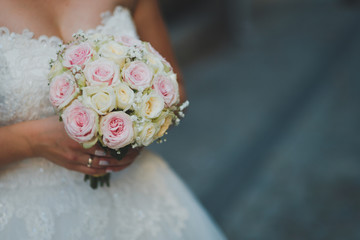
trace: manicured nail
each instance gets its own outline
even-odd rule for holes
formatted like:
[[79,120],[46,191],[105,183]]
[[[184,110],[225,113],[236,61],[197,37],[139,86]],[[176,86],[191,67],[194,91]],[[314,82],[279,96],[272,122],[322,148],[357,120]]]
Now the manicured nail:
[[106,152],[102,150],[95,150],[95,156],[106,156]]
[[100,166],[105,166],[109,165],[109,162],[105,160],[100,160],[99,163]]
[[106,173],[112,173],[113,171],[114,170],[108,169],[106,169]]

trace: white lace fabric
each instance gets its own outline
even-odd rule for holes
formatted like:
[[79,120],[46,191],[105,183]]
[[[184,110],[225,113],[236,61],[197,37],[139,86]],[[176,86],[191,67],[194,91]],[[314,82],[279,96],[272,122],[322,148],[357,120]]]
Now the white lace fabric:
[[[145,149],[132,165],[123,171],[112,174],[111,186],[93,190],[83,180],[83,174],[64,169],[42,158],[27,159],[7,166],[0,170],[0,239],[22,239],[37,240],[60,239],[95,239],[99,240],[120,239],[132,240],[139,239],[222,239],[223,237],[188,191],[161,158]],[[26,30],[21,34],[11,32],[5,27],[0,27],[0,127],[23,121],[38,119],[54,115],[54,111],[48,99],[47,74],[49,70],[49,60],[55,58],[58,45],[62,42],[57,36],[34,38],[32,31]],[[87,33],[101,33],[117,35],[126,35],[137,37],[136,30],[129,11],[119,5],[114,11],[102,14],[102,24],[94,29],[88,30]]]

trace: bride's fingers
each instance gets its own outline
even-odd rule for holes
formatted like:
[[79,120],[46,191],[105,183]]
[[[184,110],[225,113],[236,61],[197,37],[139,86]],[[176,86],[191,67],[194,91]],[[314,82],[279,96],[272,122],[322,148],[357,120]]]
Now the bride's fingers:
[[92,147],[93,148],[87,149],[83,148],[81,149],[83,153],[92,155],[100,157],[112,157],[104,151],[100,146],[96,145]]
[[90,167],[86,165],[82,164],[76,164],[76,163],[72,161],[70,162],[66,162],[58,161],[58,163],[59,165],[64,167],[69,170],[75,171],[90,175],[102,175],[106,174],[106,168],[99,168],[91,166]]
[[121,166],[117,167],[110,167],[106,168],[105,172],[106,171],[108,173],[120,171],[126,168],[131,165],[133,161],[131,161],[131,162]]
[[[87,153],[77,153],[75,158],[68,162],[71,164],[89,167],[99,169],[105,169],[105,168],[109,170],[118,171],[129,165],[133,162],[140,152],[141,148],[132,149],[125,155],[123,159],[118,160],[110,156],[104,154],[104,152],[100,152],[99,148],[95,147],[87,149]],[[93,154],[97,153],[97,155]],[[102,155],[104,156],[97,156]]]
[[133,160],[125,158],[118,160],[114,158],[99,158],[99,163],[98,161],[99,166],[106,167],[117,167],[121,166],[126,165],[132,162]]
[[142,149],[143,148],[133,148],[135,149],[130,149],[127,154],[126,154],[122,160],[123,161],[127,162],[131,162],[135,160],[135,159],[140,153]]
[[79,161],[75,164],[79,165],[88,166],[94,168],[101,168],[103,169],[109,167],[119,167],[127,164],[131,162],[131,160],[130,159],[126,159],[118,160],[114,158],[106,157],[99,157],[91,155],[85,154],[83,154],[79,159]]
[[106,168],[106,171],[109,172],[114,172],[122,170],[126,168],[132,164],[135,160],[136,158],[140,153],[141,149],[133,149],[128,152],[128,154],[119,162],[122,162],[122,165],[120,166],[110,166]]
[[80,164],[71,167],[72,169],[70,170],[73,170],[81,172],[90,175],[102,175],[106,173],[115,172],[122,170],[126,168],[131,165],[133,161],[132,159],[126,160],[125,161],[121,160],[119,161],[115,159],[111,159],[111,161],[109,161],[109,165],[101,163],[103,162],[101,161],[108,161],[108,159],[103,159],[95,157],[90,162],[88,157],[88,160],[84,161]]

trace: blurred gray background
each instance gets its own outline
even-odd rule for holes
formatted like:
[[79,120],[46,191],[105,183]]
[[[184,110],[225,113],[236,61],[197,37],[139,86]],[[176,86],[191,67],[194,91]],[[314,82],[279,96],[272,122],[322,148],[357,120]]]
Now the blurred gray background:
[[360,5],[358,0],[179,0],[162,0],[161,4],[173,45],[185,78],[188,96],[191,103],[185,119],[179,127],[171,130],[166,143],[151,147],[163,156],[187,184],[230,239],[274,239],[278,240],[317,239],[360,239],[360,23]]

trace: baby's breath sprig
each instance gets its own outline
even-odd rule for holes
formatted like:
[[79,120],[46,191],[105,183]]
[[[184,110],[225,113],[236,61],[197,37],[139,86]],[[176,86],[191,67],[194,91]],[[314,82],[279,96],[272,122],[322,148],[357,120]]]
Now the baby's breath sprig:
[[175,116],[175,125],[178,126],[181,120],[180,118],[184,118],[185,116],[184,112],[182,111],[189,106],[189,101],[187,100],[179,106],[179,111],[177,112],[177,116]]
[[79,87],[84,85],[85,84],[84,82],[85,80],[83,76],[83,72],[81,67],[77,65],[75,66],[71,69],[71,73],[72,73],[75,79],[76,83]]
[[131,61],[133,61],[143,59],[144,55],[144,51],[141,49],[134,47],[129,47],[129,49],[127,53],[128,56]]
[[88,38],[84,31],[83,30],[79,30],[79,31],[73,34],[72,36],[75,40],[82,41],[86,41]]
[[50,59],[49,63],[50,67],[50,69],[54,66],[55,60],[54,59]]
[[179,110],[182,111],[189,106],[189,102],[187,99],[185,102],[180,105]]
[[66,48],[65,45],[61,44],[60,43],[59,48],[56,54],[57,54],[58,57],[62,56]]

